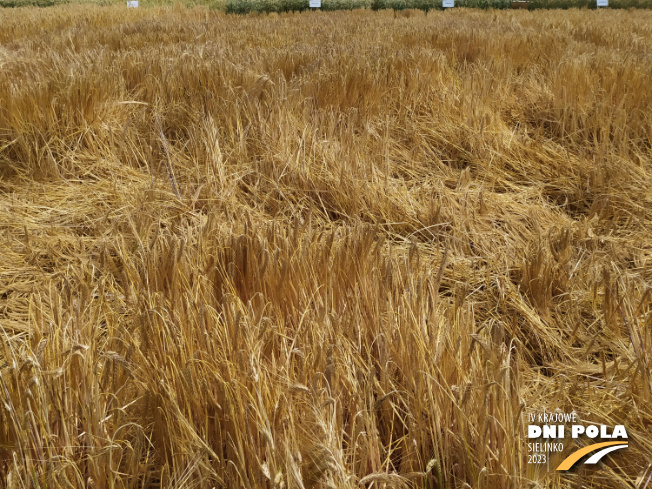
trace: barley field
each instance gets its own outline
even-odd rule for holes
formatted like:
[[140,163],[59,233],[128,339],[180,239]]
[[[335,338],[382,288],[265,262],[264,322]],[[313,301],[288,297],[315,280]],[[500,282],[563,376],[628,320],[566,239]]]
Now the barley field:
[[[205,8],[69,5],[0,10],[0,488],[9,488],[571,488],[652,488],[652,12],[629,10],[376,12],[367,10],[234,16]],[[583,423],[626,426],[629,448],[566,473],[554,470],[567,453],[587,442],[578,440],[542,465],[528,463],[528,412],[574,412]]]

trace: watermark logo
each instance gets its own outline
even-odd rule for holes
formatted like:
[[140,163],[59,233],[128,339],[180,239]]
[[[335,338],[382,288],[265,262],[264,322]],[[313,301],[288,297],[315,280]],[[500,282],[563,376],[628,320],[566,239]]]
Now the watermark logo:
[[566,471],[571,469],[583,459],[583,464],[593,465],[598,463],[604,456],[615,451],[628,447],[628,436],[624,425],[611,426],[590,424],[586,425],[581,423],[576,413],[550,412],[544,412],[537,413],[528,413],[528,464],[549,464],[551,455],[565,453],[566,435],[569,435],[572,440],[585,439],[593,440],[597,442],[578,449],[566,456],[556,469],[558,471]]
[[596,452],[583,463],[588,464],[597,464],[602,458],[604,456],[613,451],[627,447],[628,443],[614,442],[603,442],[594,444],[581,448],[570,455],[557,467],[556,471],[564,471],[569,470],[583,457],[593,452]]

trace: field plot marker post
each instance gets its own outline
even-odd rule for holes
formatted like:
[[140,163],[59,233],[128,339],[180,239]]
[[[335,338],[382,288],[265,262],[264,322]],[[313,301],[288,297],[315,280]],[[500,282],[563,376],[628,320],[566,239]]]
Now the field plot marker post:
[[321,0],[309,0],[309,7],[312,8],[321,8]]
[[454,6],[454,0],[442,0],[442,8],[453,8]]
[[597,4],[597,7],[608,7],[608,0],[596,0]]
[[139,4],[139,1],[137,0],[129,0],[125,3],[127,4],[127,8],[138,8]]

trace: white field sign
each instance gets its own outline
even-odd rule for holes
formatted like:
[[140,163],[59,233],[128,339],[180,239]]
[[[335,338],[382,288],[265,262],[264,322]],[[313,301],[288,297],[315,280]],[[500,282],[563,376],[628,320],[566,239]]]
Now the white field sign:
[[138,8],[139,4],[138,0],[131,0],[127,1],[127,8]]
[[309,7],[312,8],[321,8],[321,0],[309,0]]
[[443,0],[442,3],[442,7],[445,8],[453,8],[454,6],[454,0]]
[[608,0],[597,0],[597,7],[608,7]]

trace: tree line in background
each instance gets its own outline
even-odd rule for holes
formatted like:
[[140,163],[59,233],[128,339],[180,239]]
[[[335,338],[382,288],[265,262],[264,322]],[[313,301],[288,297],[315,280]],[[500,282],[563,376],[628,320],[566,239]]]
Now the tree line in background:
[[[368,8],[375,10],[389,9],[398,10],[414,9],[426,11],[442,9],[442,0],[322,0],[321,9],[330,11],[351,9]],[[228,0],[226,4],[226,11],[230,13],[271,12],[300,11],[308,9],[308,0]],[[532,0],[528,2],[529,9],[572,8],[597,8],[595,0]],[[455,0],[455,7],[479,8],[484,9],[512,9],[512,0]],[[652,0],[610,0],[609,6],[613,8],[652,8]]]
[[[252,12],[262,13],[303,11],[309,9],[307,0],[140,0],[140,6],[169,5],[180,3],[189,7],[203,5],[229,13],[244,14]],[[442,0],[322,0],[321,11],[349,10],[365,8],[376,10],[388,9],[399,10],[415,9],[425,11],[442,9]],[[114,0],[39,0],[0,0],[0,7],[13,7],[32,6],[45,7],[65,3],[95,3],[101,5],[111,5],[125,2]],[[584,8],[593,9],[597,8],[596,0],[530,0],[527,5],[531,9],[555,9]],[[455,0],[455,8],[506,9],[512,8],[512,0]],[[637,8],[652,8],[652,0],[609,0],[609,7],[622,9]]]

